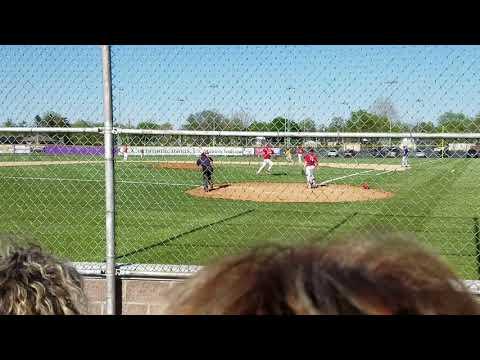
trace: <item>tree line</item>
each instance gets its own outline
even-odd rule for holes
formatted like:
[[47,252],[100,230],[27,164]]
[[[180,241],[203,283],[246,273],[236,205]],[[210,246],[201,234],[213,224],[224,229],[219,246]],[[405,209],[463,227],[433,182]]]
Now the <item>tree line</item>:
[[[412,125],[393,119],[387,115],[361,109],[352,112],[348,118],[334,117],[325,125],[316,125],[315,121],[309,118],[298,121],[291,120],[285,117],[278,116],[269,121],[260,121],[236,114],[230,117],[212,110],[206,110],[189,115],[180,128],[186,130],[229,131],[312,132],[318,131],[337,132],[411,132],[430,133],[457,132],[461,133],[476,132],[480,131],[480,113],[473,117],[469,117],[463,113],[445,112],[435,121],[423,121]],[[37,114],[31,123],[33,127],[102,127],[104,122],[95,122],[84,120],[71,121],[66,117],[56,112],[50,111],[41,116]],[[159,122],[151,120],[145,120],[138,123],[135,128],[142,129],[157,129],[170,130],[175,128],[170,122]],[[29,126],[25,121],[16,124],[11,120],[3,121],[2,127]],[[127,128],[128,124],[115,123],[114,127]]]

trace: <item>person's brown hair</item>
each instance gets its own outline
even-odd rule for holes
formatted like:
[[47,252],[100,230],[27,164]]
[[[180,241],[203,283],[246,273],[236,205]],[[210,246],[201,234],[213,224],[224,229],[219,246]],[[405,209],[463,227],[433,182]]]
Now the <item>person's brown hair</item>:
[[171,314],[411,314],[480,314],[479,306],[463,284],[441,260],[410,241],[396,238],[379,240],[363,239],[334,241],[324,246],[311,245],[300,247],[287,247],[271,246],[256,248],[243,255],[224,260],[203,269],[192,278],[177,286],[172,293],[172,301],[165,311]]
[[35,245],[22,246],[18,245],[8,245],[0,256],[0,315],[73,315],[86,313],[86,299],[83,289],[83,282],[81,277],[74,267],[46,253],[39,247]]

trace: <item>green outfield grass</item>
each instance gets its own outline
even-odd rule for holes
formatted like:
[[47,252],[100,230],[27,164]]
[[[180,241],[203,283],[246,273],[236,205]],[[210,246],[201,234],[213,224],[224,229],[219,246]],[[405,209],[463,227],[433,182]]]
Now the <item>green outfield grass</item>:
[[[118,261],[124,263],[203,264],[216,257],[232,254],[248,247],[267,242],[286,243],[299,243],[307,241],[323,241],[344,234],[375,230],[397,231],[411,233],[421,242],[439,252],[464,279],[478,279],[475,245],[475,217],[479,216],[480,159],[410,159],[411,169],[404,172],[394,172],[377,175],[382,171],[375,171],[340,180],[335,183],[359,185],[367,181],[371,187],[394,192],[395,196],[387,200],[352,203],[320,204],[305,203],[279,204],[193,198],[184,192],[201,184],[200,173],[186,170],[154,170],[152,160],[186,160],[186,157],[145,157],[145,162],[132,155],[126,163],[119,158],[116,164],[116,229]],[[37,154],[28,156],[0,156],[0,161],[97,160],[91,164],[0,167],[0,233],[32,238],[59,255],[75,261],[104,261],[105,245],[104,234],[104,169],[101,157],[64,156],[58,157]],[[217,164],[215,172],[216,183],[256,181],[281,182],[304,182],[299,165],[274,166],[272,175],[255,176],[255,172],[259,164],[258,158],[249,158],[251,164],[241,165]],[[352,169],[320,168],[317,172],[317,180],[322,181],[362,171]],[[321,159],[328,162],[399,164],[399,159],[338,159]],[[247,158],[218,158],[216,160],[248,161]]]

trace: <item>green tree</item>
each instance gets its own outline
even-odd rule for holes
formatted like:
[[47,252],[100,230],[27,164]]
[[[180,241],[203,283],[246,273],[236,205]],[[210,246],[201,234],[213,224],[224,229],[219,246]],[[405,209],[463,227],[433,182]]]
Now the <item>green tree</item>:
[[7,119],[2,125],[2,127],[14,127],[16,126],[14,122],[10,119]]
[[302,132],[312,132],[316,131],[316,128],[315,123],[312,119],[308,118],[307,119],[301,120],[298,124],[298,126]]
[[257,132],[266,131],[270,131],[269,123],[257,121],[254,121],[248,126],[247,131],[259,131]]
[[350,119],[347,120],[346,125],[346,131],[359,132],[363,131],[366,132],[383,132],[390,131],[391,122],[387,117],[374,114],[368,112],[364,110],[359,110],[352,113]]
[[72,127],[81,128],[93,127],[93,125],[89,122],[85,120],[80,119],[75,121],[71,124]]
[[153,121],[141,121],[143,122],[139,122],[137,126],[137,129],[159,129],[160,125]]
[[55,112],[51,111],[49,111],[42,116],[36,115],[34,119],[34,126],[37,127],[69,127],[71,126],[69,120],[65,117]]
[[290,132],[297,132],[301,131],[299,125],[295,122],[282,117],[277,117],[273,119],[269,125],[270,131],[274,131],[283,132],[285,131]]
[[203,111],[189,115],[182,127],[186,130],[211,130],[220,131],[225,130],[228,126],[229,119],[223,115],[217,112],[209,110],[205,110]]
[[478,113],[473,120],[472,126],[473,128],[472,132],[480,132],[480,113]]
[[171,123],[167,122],[159,124],[159,129],[162,130],[173,130],[173,125]]
[[442,132],[461,132],[459,133],[467,132],[473,132],[476,126],[473,119],[462,113],[455,113],[450,111],[443,114],[438,118],[438,130]]
[[35,124],[32,126],[39,127],[43,127],[42,124],[43,126],[43,121],[41,116],[37,114],[34,118],[33,124]]
[[423,133],[432,133],[436,131],[436,128],[432,121],[428,121],[420,122],[417,124],[412,128],[412,132]]
[[392,121],[391,128],[392,132],[409,132],[410,130],[410,125],[407,124],[400,121]]
[[327,131],[332,132],[336,131],[341,132],[345,129],[346,123],[346,121],[341,117],[333,117],[330,121],[327,127]]

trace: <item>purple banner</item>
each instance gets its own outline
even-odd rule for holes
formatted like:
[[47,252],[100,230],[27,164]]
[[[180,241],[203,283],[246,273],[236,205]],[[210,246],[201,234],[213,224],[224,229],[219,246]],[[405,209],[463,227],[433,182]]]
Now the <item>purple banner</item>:
[[[51,155],[77,155],[100,156],[104,156],[104,146],[88,146],[74,145],[70,146],[66,145],[46,145],[43,150],[44,153]],[[114,148],[114,155],[118,155],[118,148]]]

